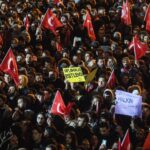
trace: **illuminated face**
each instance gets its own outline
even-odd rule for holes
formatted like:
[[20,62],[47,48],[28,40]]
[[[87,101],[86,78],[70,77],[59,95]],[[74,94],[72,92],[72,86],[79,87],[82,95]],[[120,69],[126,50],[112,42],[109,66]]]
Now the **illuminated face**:
[[105,87],[106,83],[105,78],[103,77],[99,77],[98,82],[98,87],[102,88]]
[[97,63],[98,67],[102,68],[103,66],[104,68],[104,60],[102,59],[98,59],[98,62]]
[[37,120],[36,120],[38,124],[39,126],[40,124],[40,126],[44,124],[45,120],[44,116],[42,114],[38,114],[37,116]]

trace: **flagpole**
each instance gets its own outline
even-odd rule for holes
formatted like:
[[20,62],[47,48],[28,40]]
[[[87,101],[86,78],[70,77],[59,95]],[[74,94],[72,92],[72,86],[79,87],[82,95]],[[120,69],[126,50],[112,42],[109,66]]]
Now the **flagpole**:
[[135,43],[135,37],[133,37],[134,49],[135,61],[135,65],[136,63],[136,57],[138,56],[136,56]]
[[2,64],[6,57],[8,53],[11,49],[11,47],[10,47],[4,57],[1,63]]
[[124,142],[126,137],[129,130],[128,128],[123,139],[121,143],[121,148]]
[[149,4],[144,17],[144,22],[145,20],[149,9],[150,5],[150,4]]
[[111,77],[114,71],[114,69],[113,69],[110,75],[106,85],[107,86],[111,79],[110,77]]

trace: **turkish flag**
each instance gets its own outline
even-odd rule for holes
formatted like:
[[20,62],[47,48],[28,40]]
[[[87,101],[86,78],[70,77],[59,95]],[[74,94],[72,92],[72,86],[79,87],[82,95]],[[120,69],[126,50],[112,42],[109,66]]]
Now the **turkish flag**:
[[143,150],[150,150],[150,132],[149,132],[146,138],[144,143]]
[[135,35],[133,38],[132,42],[130,43],[128,48],[132,50],[134,50],[135,58],[135,60],[137,60],[141,58],[141,57],[145,55],[145,54],[148,49],[148,48],[147,44],[140,41],[138,37],[138,35]]
[[114,69],[111,73],[111,74],[106,85],[107,86],[110,88],[113,88],[115,86],[116,80]]
[[13,79],[16,85],[20,84],[19,83],[19,80],[18,69],[14,54],[13,53],[12,49],[10,48],[7,53],[2,62],[0,65],[0,70],[1,70],[5,73],[9,74]]
[[29,29],[29,19],[27,14],[24,22],[26,29],[27,33]]
[[127,2],[123,2],[121,14],[121,20],[124,24],[129,25],[131,25],[131,21],[130,8],[128,1],[128,0],[125,1]]
[[49,8],[48,9],[45,15],[43,20],[42,21],[41,25],[45,28],[50,30],[56,35],[57,35],[56,30],[58,28],[64,26],[62,24],[58,19]]
[[53,115],[58,115],[62,116],[69,115],[72,107],[74,104],[75,103],[69,103],[66,108],[66,105],[65,105],[60,92],[58,90],[55,95],[55,96],[51,109],[50,113],[55,114]]
[[144,19],[145,22],[146,20],[146,29],[149,33],[150,31],[150,6],[148,6]]
[[86,11],[86,16],[85,20],[83,24],[83,27],[87,28],[88,35],[92,41],[95,41],[96,39],[93,27],[91,19],[91,17],[88,11]]
[[129,130],[127,130],[123,140],[121,144],[121,150],[130,150],[131,144],[130,145],[131,142],[130,141]]

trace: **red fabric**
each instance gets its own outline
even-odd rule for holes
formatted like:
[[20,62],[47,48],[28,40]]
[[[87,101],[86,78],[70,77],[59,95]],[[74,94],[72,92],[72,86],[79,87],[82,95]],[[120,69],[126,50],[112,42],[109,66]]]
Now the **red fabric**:
[[66,105],[65,105],[60,92],[58,91],[57,91],[52,105],[50,113],[55,114],[53,115],[58,115],[62,116],[69,115],[72,107],[74,104],[75,103],[69,103],[66,108]]
[[88,35],[92,41],[95,41],[96,39],[93,27],[90,15],[88,11],[86,11],[86,16],[85,20],[83,24],[84,27],[87,28]]
[[48,9],[41,24],[44,28],[51,30],[55,35],[57,35],[56,30],[58,27],[62,27],[62,24],[58,19],[53,13],[50,9]]
[[144,143],[143,150],[150,150],[150,132],[149,132],[146,139]]
[[0,65],[0,70],[1,70],[6,73],[10,75],[13,79],[16,85],[20,84],[19,83],[19,80],[18,69],[14,54],[13,53],[11,48],[10,48],[7,53],[2,62]]
[[26,31],[30,30],[29,29],[29,19],[27,15],[25,19],[25,23]]
[[113,88],[115,86],[116,80],[115,74],[114,70],[113,70],[108,80],[107,85],[109,88]]
[[3,45],[3,39],[1,33],[0,36],[0,45]]
[[132,50],[134,50],[135,55],[135,59],[137,60],[141,58],[141,57],[145,55],[145,54],[148,49],[148,48],[147,44],[143,43],[139,40],[138,35],[135,35],[133,38],[132,42],[130,43],[128,48]]
[[145,16],[146,25],[146,29],[149,33],[150,31],[150,6],[148,6]]
[[121,20],[124,24],[129,25],[131,25],[131,21],[130,8],[128,1],[128,0],[125,1],[127,2],[123,2],[121,14]]
[[57,51],[61,52],[63,49],[61,43],[56,42],[56,47]]
[[62,3],[62,0],[54,0],[54,4]]
[[130,146],[131,148],[130,144],[131,142],[130,141],[129,130],[127,130],[123,140],[121,144],[121,150],[130,150]]

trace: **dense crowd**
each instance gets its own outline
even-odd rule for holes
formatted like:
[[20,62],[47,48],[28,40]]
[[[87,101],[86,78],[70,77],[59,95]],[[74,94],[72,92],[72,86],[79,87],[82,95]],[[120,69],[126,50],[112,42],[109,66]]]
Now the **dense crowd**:
[[[129,0],[131,11],[131,15],[132,25],[128,26],[121,22],[121,11],[123,0],[65,0],[55,3],[50,0],[0,0],[0,34],[2,38],[0,40],[0,61],[1,63],[8,50],[11,47],[16,58],[19,74],[19,86],[16,86],[11,76],[0,70],[0,149],[5,150],[103,150],[107,149],[118,150],[118,138],[122,140],[128,128],[129,129],[131,144],[131,149],[135,150],[142,149],[145,140],[150,128],[150,55],[149,50],[140,60],[135,61],[134,52],[128,49],[128,46],[135,34],[138,34],[140,40],[149,46],[149,34],[145,29],[145,23],[144,18],[149,1],[143,0]],[[114,114],[115,102],[115,91],[118,89],[142,96],[142,118],[138,117],[131,118],[130,116],[118,115]],[[81,67],[82,71],[85,76],[98,67],[97,72],[93,80],[86,84],[84,82],[74,83],[70,83],[65,80],[64,74],[62,68],[72,66]],[[58,90],[59,90],[66,105],[70,102],[76,103],[72,108],[70,114],[64,117],[51,114],[50,111],[55,95]],[[64,26],[57,29],[57,35],[41,26],[41,21],[48,8],[54,13]],[[83,26],[86,10],[90,12],[93,26],[96,37],[96,41],[91,41],[86,30]],[[113,87],[105,86],[113,69],[115,72],[116,82]],[[29,19],[29,29],[27,32],[24,22],[27,15]],[[58,42],[60,47],[58,49]]]

